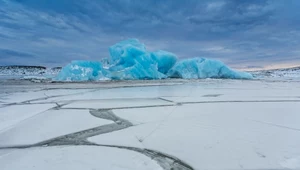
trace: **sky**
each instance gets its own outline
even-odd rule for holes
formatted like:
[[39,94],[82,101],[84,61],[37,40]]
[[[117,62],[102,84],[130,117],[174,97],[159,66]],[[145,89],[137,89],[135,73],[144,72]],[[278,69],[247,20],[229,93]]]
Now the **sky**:
[[98,60],[109,56],[108,47],[120,41],[130,38],[136,38],[146,45],[149,51],[164,50],[174,53],[181,59],[193,57],[203,57],[217,59],[235,68],[244,69],[250,69],[300,65],[300,0],[294,0],[158,0],[0,0],[0,65],[40,65],[52,67],[65,65],[72,60]]

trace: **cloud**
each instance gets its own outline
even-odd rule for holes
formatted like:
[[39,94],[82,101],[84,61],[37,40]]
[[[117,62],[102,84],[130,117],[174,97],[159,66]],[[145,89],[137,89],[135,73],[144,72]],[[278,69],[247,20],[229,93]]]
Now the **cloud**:
[[[85,59],[98,60],[103,57],[108,57],[108,46],[127,38],[138,38],[152,50],[163,49],[176,53],[180,58],[199,56],[219,59],[233,66],[263,66],[269,63],[294,62],[299,55],[300,16],[297,7],[300,3],[296,0],[285,1],[281,0],[254,0],[250,1],[242,0],[189,0],[184,2],[177,0],[154,1],[150,0],[78,0],[74,1],[64,0],[45,0],[41,1],[31,0],[0,0],[0,48],[13,51],[19,51],[37,56],[34,62],[49,65],[63,65],[75,59]],[[6,54],[6,63],[14,63],[16,58]]]
[[1,59],[3,57],[15,57],[30,58],[35,58],[35,56],[34,55],[22,52],[10,50],[8,49],[0,49],[0,55]]
[[[22,65],[27,63],[29,65],[31,64],[29,63],[36,60],[36,56],[32,54],[24,52],[11,50],[7,49],[1,49],[0,47],[0,65]],[[39,63],[34,63],[37,64]],[[29,61],[31,62],[28,62]]]

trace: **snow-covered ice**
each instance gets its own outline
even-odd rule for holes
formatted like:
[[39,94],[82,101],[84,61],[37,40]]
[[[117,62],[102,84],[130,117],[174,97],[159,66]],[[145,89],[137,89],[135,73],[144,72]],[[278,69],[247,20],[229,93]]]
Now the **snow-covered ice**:
[[300,169],[300,124],[300,86],[299,81],[277,80],[217,80],[213,79],[197,80],[172,80],[136,81],[118,81],[90,83],[24,83],[25,79],[18,82],[5,82],[1,83],[3,91],[0,95],[0,165],[1,169],[55,169],[59,170],[72,169],[162,169],[167,170],[174,169],[191,170],[210,169],[208,170],[239,169]]
[[0,132],[0,147],[14,146],[23,145],[30,145],[34,144],[51,139],[56,137],[73,133],[80,131],[97,127],[103,125],[112,123],[112,121],[97,118],[91,115],[88,110],[71,110],[49,110],[38,115],[32,117],[3,132]]
[[[63,147],[32,148],[28,149],[16,150],[0,150],[0,160],[1,170],[70,170],[139,170],[163,170],[155,161],[137,152],[114,148],[110,148],[90,146],[65,146]],[[5,152],[2,156],[1,152]]]
[[274,160],[285,160],[286,157],[295,157],[300,154],[299,141],[300,143],[299,124],[300,116],[298,112],[300,108],[299,102],[279,103],[246,103],[220,103],[190,104],[179,106],[136,109],[114,110],[115,114],[138,125],[123,130],[97,136],[90,138],[90,141],[100,144],[139,147],[162,151],[171,155],[175,155],[197,169],[238,169],[242,167],[246,169],[277,169],[281,168],[280,162]]
[[62,107],[63,108],[82,108],[101,109],[107,109],[126,108],[135,107],[135,108],[139,107],[143,107],[160,106],[172,105],[173,103],[164,100],[158,99],[154,99],[148,98],[150,99],[146,99],[140,98],[142,99],[137,98],[133,99],[128,98],[126,99],[111,99],[97,100],[77,101],[73,102]]
[[2,105],[0,108],[0,132],[1,132],[6,129],[14,127],[14,126],[23,121],[27,119],[43,112],[53,107],[55,107],[55,104],[48,103],[50,104],[44,104],[24,105],[14,105],[10,106]]
[[[92,90],[82,89],[48,89],[47,86],[41,86],[31,90],[29,89],[27,90],[30,90],[30,95],[27,94],[29,93],[24,93],[24,91],[27,92],[26,90],[22,89],[21,88],[21,92],[12,92],[4,94],[3,97],[0,97],[0,101],[2,102],[9,103],[33,103],[36,101],[54,97],[66,96],[70,95],[86,93]],[[19,91],[20,91],[17,85],[16,90]],[[0,94],[1,96],[1,92]]]

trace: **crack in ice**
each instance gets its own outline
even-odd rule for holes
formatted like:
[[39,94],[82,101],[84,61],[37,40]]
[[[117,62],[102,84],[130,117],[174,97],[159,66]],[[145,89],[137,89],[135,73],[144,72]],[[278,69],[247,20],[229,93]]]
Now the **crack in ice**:
[[281,128],[290,130],[299,131],[300,131],[300,129],[296,128],[294,128],[286,126],[273,123],[267,122],[256,120],[252,120],[252,121],[263,124],[272,126]]

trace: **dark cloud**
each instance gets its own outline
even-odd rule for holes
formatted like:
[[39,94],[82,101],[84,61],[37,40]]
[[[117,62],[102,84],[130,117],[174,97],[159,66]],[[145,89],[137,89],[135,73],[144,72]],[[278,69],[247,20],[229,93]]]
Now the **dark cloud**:
[[[299,55],[300,21],[300,13],[298,9],[300,2],[296,0],[202,0],[190,0],[186,1],[176,0],[92,0],[0,0],[0,48],[15,51],[20,51],[38,56],[35,62],[51,65],[62,65],[74,59],[84,59],[95,60],[108,56],[108,47],[118,41],[128,38],[138,38],[147,45],[150,50],[161,49],[168,50],[177,54],[180,58],[198,56],[220,59],[233,66],[244,67],[252,66],[261,67],[270,63],[275,64],[281,62],[296,62]],[[14,63],[15,58],[7,54],[6,62]]]
[[35,56],[34,55],[22,52],[16,51],[5,49],[0,49],[0,56],[1,58],[8,57],[16,57],[27,58],[31,59],[29,58],[35,58]]

